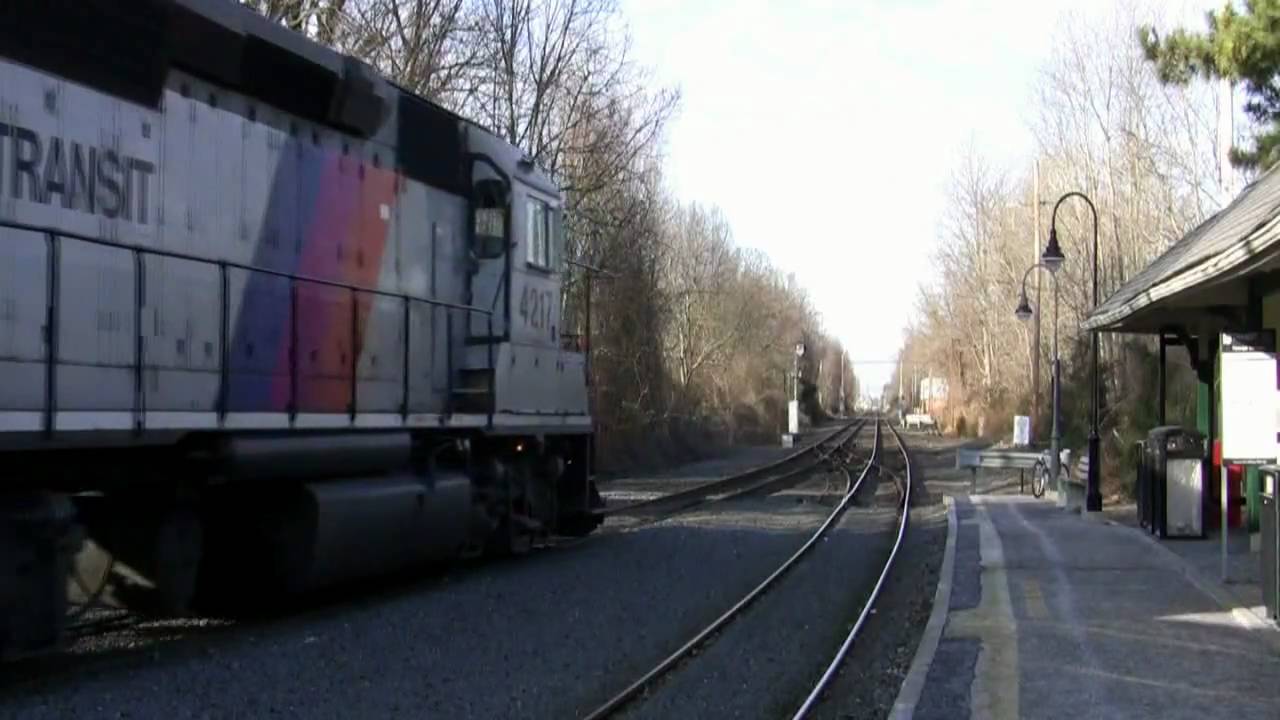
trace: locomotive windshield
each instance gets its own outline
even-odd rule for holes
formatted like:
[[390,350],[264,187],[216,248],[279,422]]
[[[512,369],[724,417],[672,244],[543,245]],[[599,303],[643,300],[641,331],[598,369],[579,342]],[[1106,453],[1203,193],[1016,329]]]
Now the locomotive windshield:
[[505,238],[505,222],[503,208],[486,208],[482,207],[476,209],[475,217],[476,233],[478,237],[487,238]]
[[532,265],[549,270],[551,264],[551,232],[550,223],[552,214],[547,203],[537,198],[529,197],[527,205],[527,261]]
[[557,270],[557,264],[564,256],[564,240],[563,211],[538,198],[529,197],[527,203],[527,262],[531,265],[547,270]]

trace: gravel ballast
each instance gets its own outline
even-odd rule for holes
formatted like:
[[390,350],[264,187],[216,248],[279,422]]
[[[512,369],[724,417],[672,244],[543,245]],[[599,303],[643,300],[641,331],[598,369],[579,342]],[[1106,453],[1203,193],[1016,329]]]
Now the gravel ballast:
[[[699,717],[754,718],[789,717],[799,706],[846,635],[882,569],[898,525],[891,487],[886,479],[877,495],[876,510],[856,509],[845,515],[835,532],[784,580],[669,676],[657,684],[624,715],[629,718]],[[911,522],[898,558],[866,625],[811,716],[819,718],[883,718],[889,715],[929,617],[946,540],[946,511],[941,499],[950,489],[953,444],[939,439],[906,436],[913,446],[915,486]],[[885,437],[885,461],[897,472],[893,441]],[[936,488],[929,487],[931,477],[945,481]]]
[[606,534],[589,541],[511,561],[452,571],[375,594],[267,622],[248,623],[172,643],[136,638],[143,651],[86,665],[74,672],[27,673],[18,681],[0,681],[0,716],[22,718],[416,717],[483,717],[562,718],[579,716],[679,645],[688,635],[714,618],[799,546],[828,510],[826,505],[794,495],[727,503],[634,531]]
[[869,619],[846,658],[840,675],[831,683],[813,718],[887,718],[908,670],[931,610],[946,534],[946,515],[939,509],[927,508],[913,511],[910,530],[891,573],[876,604],[876,611]]
[[792,571],[711,641],[702,651],[660,683],[624,717],[637,718],[711,717],[732,718],[784,717],[794,711],[839,643],[836,639],[880,571],[892,539],[895,516],[891,510],[850,510]]

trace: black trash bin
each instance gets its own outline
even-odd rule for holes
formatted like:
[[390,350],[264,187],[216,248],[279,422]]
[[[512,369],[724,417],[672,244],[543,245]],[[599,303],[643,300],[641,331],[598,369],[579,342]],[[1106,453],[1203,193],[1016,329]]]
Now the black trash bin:
[[1260,468],[1262,484],[1261,501],[1261,542],[1262,584],[1263,598],[1267,616],[1274,619],[1280,619],[1280,504],[1278,496],[1280,489],[1280,466],[1271,465]]
[[1204,538],[1203,515],[1205,482],[1201,461],[1205,458],[1206,448],[1205,436],[1200,432],[1178,426],[1162,426],[1150,430],[1146,444],[1146,467],[1151,517],[1149,527],[1150,531],[1162,538],[1175,537]]
[[1135,446],[1136,463],[1134,492],[1136,499],[1136,509],[1139,526],[1150,530],[1152,517],[1151,500],[1150,475],[1148,469],[1146,441],[1136,441]]

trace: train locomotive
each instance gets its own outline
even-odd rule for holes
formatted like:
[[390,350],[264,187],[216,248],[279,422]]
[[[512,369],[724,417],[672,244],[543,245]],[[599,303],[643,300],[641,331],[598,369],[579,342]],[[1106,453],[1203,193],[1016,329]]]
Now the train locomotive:
[[70,612],[91,600],[169,614],[258,594],[291,595],[367,576],[467,555],[521,553],[550,535],[585,535],[598,526],[601,500],[591,481],[592,430],[584,353],[562,336],[563,197],[554,179],[504,139],[390,82],[360,60],[327,49],[229,0],[47,0],[0,8],[0,625],[0,658],[56,648]]

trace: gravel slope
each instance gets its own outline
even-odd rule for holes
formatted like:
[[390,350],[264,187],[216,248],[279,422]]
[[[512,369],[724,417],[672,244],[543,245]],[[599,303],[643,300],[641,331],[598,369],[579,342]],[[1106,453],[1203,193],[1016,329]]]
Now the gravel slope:
[[145,651],[89,664],[69,673],[20,673],[0,682],[0,717],[61,718],[408,717],[561,718],[577,716],[679,645],[688,634],[708,622],[795,549],[827,510],[813,498],[794,493],[781,497],[731,503],[630,532],[610,534],[515,561],[450,572],[281,619],[241,625],[173,644],[139,640]]

